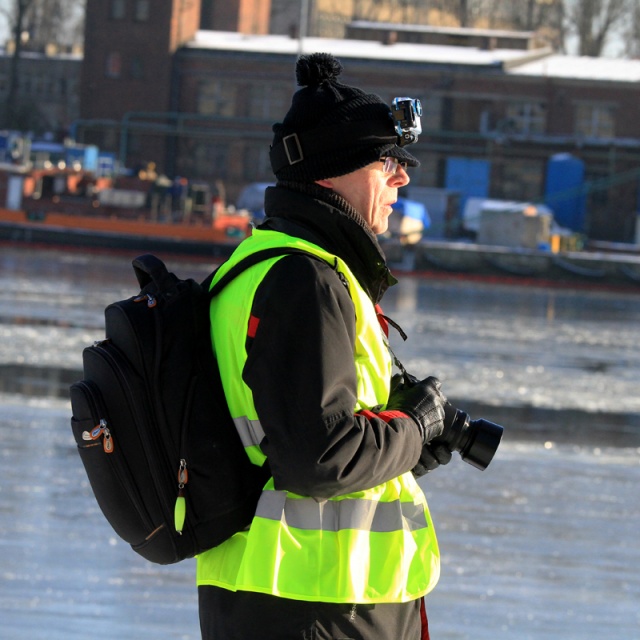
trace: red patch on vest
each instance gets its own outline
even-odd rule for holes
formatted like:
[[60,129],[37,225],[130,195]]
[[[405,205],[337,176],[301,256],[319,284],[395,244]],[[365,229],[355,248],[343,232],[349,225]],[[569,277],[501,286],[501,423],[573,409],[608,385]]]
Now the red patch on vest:
[[249,338],[255,338],[260,321],[260,319],[252,315],[249,320],[248,329],[247,333]]

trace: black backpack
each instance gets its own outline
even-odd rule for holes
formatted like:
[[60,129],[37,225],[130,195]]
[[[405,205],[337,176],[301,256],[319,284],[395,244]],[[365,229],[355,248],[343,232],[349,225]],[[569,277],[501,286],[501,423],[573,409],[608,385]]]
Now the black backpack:
[[83,350],[84,379],[71,385],[72,429],[89,481],[101,510],[117,534],[145,559],[162,564],[176,563],[215,546],[250,524],[262,489],[270,474],[267,463],[261,468],[250,463],[229,413],[210,340],[209,301],[229,282],[248,267],[270,257],[290,253],[308,253],[296,248],[273,248],[254,253],[236,265],[209,291],[213,273],[201,285],[192,279],[180,280],[154,255],[143,255],[132,262],[141,290],[137,296],[108,305],[105,311],[106,339]]

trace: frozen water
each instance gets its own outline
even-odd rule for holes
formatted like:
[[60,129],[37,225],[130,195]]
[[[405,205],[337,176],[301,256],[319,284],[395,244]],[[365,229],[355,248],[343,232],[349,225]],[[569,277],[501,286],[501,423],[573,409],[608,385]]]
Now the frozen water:
[[[392,330],[392,347],[405,366],[418,376],[436,374],[442,381],[446,394],[457,399],[489,405],[581,410],[591,412],[640,413],[640,400],[636,383],[640,378],[640,295],[609,292],[510,286],[472,282],[406,277],[384,297],[384,311],[401,325],[410,338],[405,344]],[[130,296],[137,289],[129,257],[42,252],[28,257],[19,251],[4,249],[0,263],[0,365],[7,364],[81,370],[81,348],[103,337],[103,310],[107,302]],[[210,264],[182,261],[168,264],[184,277],[205,278]]]
[[[637,539],[640,526],[640,417],[638,391],[640,295],[512,287],[467,282],[405,278],[385,299],[385,311],[411,336],[406,343],[393,335],[393,347],[401,361],[416,375],[436,374],[443,379],[443,389],[460,406],[506,424],[507,432],[493,463],[482,473],[455,457],[451,464],[422,479],[439,535],[443,564],[441,582],[427,600],[433,640],[529,640],[605,638],[623,640],[640,637],[640,546]],[[162,568],[142,560],[114,535],[96,505],[71,436],[65,386],[80,371],[82,347],[102,337],[104,304],[130,295],[136,287],[128,257],[24,251],[2,248],[0,255],[0,381],[0,499],[0,637],[30,640],[195,639],[199,637],[193,561]],[[209,265],[185,261],[171,265],[181,275],[204,278]]]
[[394,350],[404,365],[420,376],[434,374],[442,380],[444,390],[450,395],[488,404],[559,409],[578,409],[593,412],[640,413],[640,395],[637,390],[640,373],[640,295],[595,291],[519,287],[459,281],[431,281],[418,278],[407,278],[385,298],[385,310],[396,316],[410,338]]
[[[506,438],[491,465],[483,473],[456,459],[422,480],[438,530],[443,563],[442,578],[427,600],[433,638],[493,640],[557,638],[583,640],[594,637],[627,640],[640,636],[640,548],[636,537],[640,528],[639,449],[512,441]],[[0,614],[3,637],[30,640],[89,640],[194,639],[199,637],[193,561],[170,567],[159,567],[142,560],[115,536],[98,510],[71,438],[66,403],[54,400],[23,402],[4,402],[0,424],[2,479],[0,486]]]

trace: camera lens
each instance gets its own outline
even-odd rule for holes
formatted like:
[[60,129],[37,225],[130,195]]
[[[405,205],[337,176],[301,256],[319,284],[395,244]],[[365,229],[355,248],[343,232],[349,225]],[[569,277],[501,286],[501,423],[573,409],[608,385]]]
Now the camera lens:
[[457,410],[452,423],[445,430],[443,436],[452,450],[458,451],[462,459],[469,464],[481,470],[485,469],[490,463],[500,443],[504,429],[499,425],[484,419],[471,420],[465,412]]

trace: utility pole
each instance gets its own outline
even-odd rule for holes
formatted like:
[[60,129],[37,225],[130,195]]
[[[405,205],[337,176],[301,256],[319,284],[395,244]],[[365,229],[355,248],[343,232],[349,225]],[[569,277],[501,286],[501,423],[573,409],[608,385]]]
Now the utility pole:
[[298,55],[302,55],[304,51],[304,47],[303,40],[307,36],[309,13],[309,0],[301,0],[300,7],[300,12],[298,36]]

